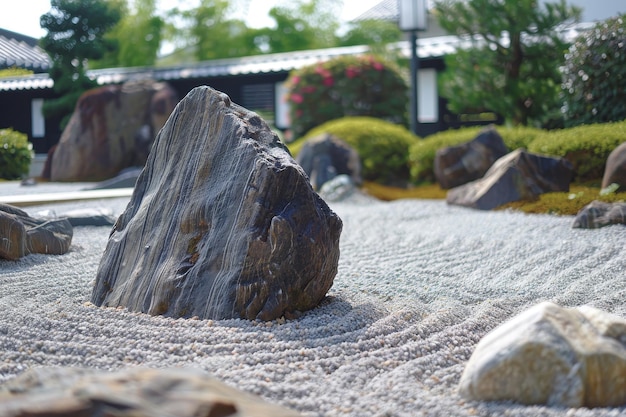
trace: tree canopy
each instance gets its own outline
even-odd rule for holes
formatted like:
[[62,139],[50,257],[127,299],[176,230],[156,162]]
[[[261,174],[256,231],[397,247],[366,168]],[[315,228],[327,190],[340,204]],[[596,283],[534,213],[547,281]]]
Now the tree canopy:
[[60,98],[46,101],[42,110],[47,117],[58,117],[63,119],[62,126],[66,123],[73,110],[77,100],[84,91],[95,86],[95,82],[87,77],[86,72],[87,61],[101,59],[107,51],[113,50],[116,46],[112,41],[105,38],[105,33],[111,29],[120,19],[120,10],[114,4],[101,0],[51,0],[51,11],[41,16],[40,21],[41,27],[47,30],[46,36],[41,39],[41,46],[51,57],[52,65],[49,73],[54,82],[54,90],[61,94]]
[[540,4],[535,0],[471,0],[465,1],[439,0],[435,7],[439,22],[444,29],[460,37],[472,40],[473,46],[446,57],[447,70],[440,83],[442,95],[448,99],[450,109],[457,113],[487,111],[495,111],[514,125],[545,124],[550,116],[559,113],[559,94],[561,79],[559,69],[568,46],[561,36],[559,30],[569,23],[579,21],[580,9],[567,5],[565,0]]
[[163,38],[165,26],[165,20],[157,14],[157,0],[131,0],[131,4],[127,4],[127,0],[107,0],[121,11],[122,16],[118,23],[106,33],[105,39],[117,47],[106,52],[103,58],[97,61],[90,61],[90,68],[150,66],[155,64]]

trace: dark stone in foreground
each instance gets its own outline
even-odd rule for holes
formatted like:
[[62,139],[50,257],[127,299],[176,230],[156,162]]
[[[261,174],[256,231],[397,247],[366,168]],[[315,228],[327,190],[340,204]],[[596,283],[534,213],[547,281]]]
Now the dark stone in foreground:
[[434,164],[434,173],[436,178],[442,189],[450,189],[480,178],[486,173],[496,160],[507,154],[507,149],[502,138],[492,126],[480,132],[478,136],[471,141],[465,143],[457,146],[452,146],[440,149],[436,153]]
[[69,249],[73,235],[73,228],[67,219],[49,220],[33,218],[23,211],[15,207],[0,203],[0,258],[15,260],[32,253],[51,254],[65,254]]
[[316,190],[320,190],[324,184],[340,175],[345,175],[349,176],[354,184],[359,184],[362,182],[361,175],[361,167],[360,158],[357,152],[345,142],[334,136],[329,134],[324,134],[308,139],[298,154],[295,161],[299,163],[310,178],[311,183]]
[[100,416],[135,417],[141,416],[160,417],[196,417],[200,416],[215,417],[296,417],[300,414],[291,410],[264,402],[261,398],[233,388],[200,372],[189,369],[157,369],[135,368],[110,373],[102,371],[74,368],[35,368],[4,384],[0,389],[0,415],[7,417],[27,416],[32,417],[67,416],[93,417]]
[[449,190],[447,194],[447,200],[449,204],[465,206],[485,210],[490,210],[507,203],[522,200],[531,200],[543,193],[549,192],[568,191],[570,182],[573,175],[573,167],[568,161],[562,158],[554,158],[537,155],[519,149],[508,154],[496,161],[483,178]]
[[296,164],[278,138],[258,115],[230,102],[227,96],[207,87],[198,87],[190,92],[178,105],[157,137],[144,170],[138,179],[131,201],[114,227],[98,270],[92,300],[97,305],[126,307],[130,310],[176,317],[273,319],[313,308],[322,300],[332,284],[337,271],[342,222],[314,191],[301,167]]
[[578,228],[593,229],[611,225],[619,224],[626,225],[626,203],[607,203],[599,201],[593,201],[578,212],[574,221],[573,228]]

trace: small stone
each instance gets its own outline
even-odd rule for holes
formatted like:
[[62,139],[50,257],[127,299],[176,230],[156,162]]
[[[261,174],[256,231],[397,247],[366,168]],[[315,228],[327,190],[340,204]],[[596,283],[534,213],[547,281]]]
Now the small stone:
[[25,212],[15,207],[0,203],[0,258],[15,260],[33,253],[60,255],[66,253],[70,247],[73,235],[73,227],[67,219],[48,220],[31,217]]
[[608,203],[595,200],[584,207],[577,213],[573,224],[573,228],[593,229],[619,224],[626,225],[626,203]]

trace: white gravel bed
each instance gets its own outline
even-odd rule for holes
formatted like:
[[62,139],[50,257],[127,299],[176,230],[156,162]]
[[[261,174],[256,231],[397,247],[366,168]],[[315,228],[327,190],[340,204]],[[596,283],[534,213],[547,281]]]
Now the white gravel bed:
[[[626,226],[613,226],[593,231],[571,229],[573,218],[503,212],[484,212],[448,206],[442,201],[406,200],[389,203],[377,202],[367,204],[331,203],[344,222],[338,275],[326,301],[299,319],[264,323],[241,320],[177,320],[94,306],[89,303],[94,277],[109,234],[109,228],[76,227],[71,252],[61,256],[31,255],[17,262],[0,261],[0,383],[33,367],[67,365],[111,370],[134,366],[200,368],[235,387],[254,393],[269,401],[300,411],[305,416],[616,416],[626,414],[626,408],[568,409],[500,403],[469,402],[459,397],[456,390],[463,368],[481,337],[507,319],[541,301],[550,300],[565,306],[590,305],[626,317]],[[81,207],[109,208],[119,215],[129,199],[113,199],[80,203]],[[57,212],[77,208],[76,203],[26,208],[29,214],[52,208]]]

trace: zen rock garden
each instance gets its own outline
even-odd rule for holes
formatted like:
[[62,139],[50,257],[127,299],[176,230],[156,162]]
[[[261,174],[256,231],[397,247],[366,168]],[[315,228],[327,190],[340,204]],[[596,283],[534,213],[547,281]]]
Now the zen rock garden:
[[[320,137],[304,148],[298,164],[261,117],[231,102],[229,97],[208,87],[197,87],[178,103],[167,121],[140,119],[127,133],[135,135],[125,146],[138,146],[136,133],[145,125],[150,130],[161,128],[155,140],[149,144],[150,152],[135,152],[136,158],[148,157],[125,211],[115,221],[97,272],[91,299],[94,305],[175,318],[272,320],[297,319],[302,312],[315,308],[330,290],[338,268],[342,222],[313,188],[330,197],[355,193],[354,184],[360,181],[359,157],[336,137]],[[626,404],[626,320],[590,307],[564,308],[546,301],[531,308],[487,334],[477,345],[459,381],[459,395],[473,401],[513,401],[523,404],[544,404],[561,407],[612,407]],[[191,370],[128,369],[111,373],[85,369],[43,368],[31,370],[0,387],[0,410],[7,416],[81,415],[294,416],[299,414],[267,403]],[[567,191],[574,171],[568,162],[519,150],[509,153],[495,130],[488,129],[470,143],[438,152],[434,166],[441,186],[449,190],[447,203],[486,210],[508,201],[536,196],[547,191]],[[0,206],[0,230],[5,237],[0,244],[0,257],[14,261],[30,253],[63,254],[70,248],[73,224],[66,218],[36,219],[21,210],[5,205]],[[59,167],[68,151],[63,148],[78,140],[71,132],[85,128],[88,136],[99,134],[96,125],[119,94],[135,94],[135,90],[126,85],[118,91],[105,91],[83,98],[52,160],[52,179],[72,179],[85,174],[86,165],[61,172]],[[576,220],[574,226],[593,228],[624,221],[626,207],[593,203]],[[152,101],[158,115],[171,101],[171,93],[160,87],[152,86],[136,100]],[[113,175],[133,162],[120,160],[118,151],[86,148],[85,152],[95,152],[116,160]],[[607,181],[622,181],[624,149],[610,164],[618,167]],[[101,223],[110,227],[112,220],[105,215]],[[97,112],[93,119],[86,116],[88,111]]]

